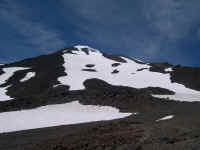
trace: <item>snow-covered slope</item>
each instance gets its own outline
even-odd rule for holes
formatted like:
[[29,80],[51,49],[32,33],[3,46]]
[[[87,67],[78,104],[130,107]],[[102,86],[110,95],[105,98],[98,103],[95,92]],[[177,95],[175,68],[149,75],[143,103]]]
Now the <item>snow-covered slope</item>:
[[112,85],[116,85],[125,86],[136,88],[159,87],[163,88],[168,89],[177,93],[200,95],[200,92],[198,91],[187,88],[184,85],[176,83],[172,83],[170,79],[170,72],[173,71],[172,68],[165,69],[166,73],[154,72],[150,71],[150,64],[139,63],[129,58],[122,57],[120,58],[127,62],[120,63],[114,60],[107,58],[99,51],[94,49],[87,46],[76,46],[72,53],[63,52],[65,53],[63,55],[65,63],[64,62],[65,71],[67,75],[63,76],[58,79],[62,84],[70,86],[70,90],[80,90],[85,88],[83,84],[87,79],[97,78],[105,81]]
[[11,132],[23,130],[40,128],[56,126],[61,125],[75,124],[82,123],[97,121],[107,120],[111,120],[120,118],[124,118],[132,114],[130,113],[120,113],[118,109],[111,107],[103,106],[83,105],[78,102],[79,101],[75,101],[73,102],[64,104],[52,105],[45,106],[35,109],[19,111],[0,113],[0,133]]

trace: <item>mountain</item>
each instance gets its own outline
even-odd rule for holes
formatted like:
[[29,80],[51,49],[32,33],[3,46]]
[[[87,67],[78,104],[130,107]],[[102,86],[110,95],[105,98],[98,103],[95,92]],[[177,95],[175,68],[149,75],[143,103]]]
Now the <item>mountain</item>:
[[0,149],[7,150],[20,150],[24,149],[47,150],[92,150],[96,149],[103,150],[121,149],[134,150],[153,150],[157,149],[161,150],[170,149],[198,149],[200,146],[199,118],[200,110],[200,68],[194,67],[187,67],[179,65],[174,66],[166,62],[162,63],[148,63],[135,59],[123,56],[107,54],[88,46],[79,46],[63,49],[54,53],[7,64],[0,64]]

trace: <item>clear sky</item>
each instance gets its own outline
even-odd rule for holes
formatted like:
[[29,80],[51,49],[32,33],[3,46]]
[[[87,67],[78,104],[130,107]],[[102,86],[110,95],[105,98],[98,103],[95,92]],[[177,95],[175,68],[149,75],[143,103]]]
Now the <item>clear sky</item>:
[[126,55],[146,61],[167,61],[173,64],[180,64],[192,66],[200,66],[200,0],[0,0],[0,62],[9,62],[52,52],[65,47],[69,47],[76,44],[87,45],[99,49],[105,52],[110,53]]

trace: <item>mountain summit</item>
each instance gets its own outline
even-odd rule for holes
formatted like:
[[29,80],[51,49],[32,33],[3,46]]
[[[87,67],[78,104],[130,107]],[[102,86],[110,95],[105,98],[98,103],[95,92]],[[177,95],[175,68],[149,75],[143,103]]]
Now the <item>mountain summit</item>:
[[146,63],[139,60],[115,55],[109,55],[88,46],[79,46],[81,45],[65,49],[49,55],[45,55],[10,64],[7,64],[0,66],[1,79],[0,88],[1,95],[0,96],[0,101],[6,101],[8,100],[42,93],[49,89],[62,85],[68,87],[68,91],[83,90],[85,89],[84,83],[89,80],[96,79],[103,81],[114,86],[122,86],[135,88],[139,89],[152,87],[170,91],[176,96],[182,94],[185,96],[190,95],[196,96],[200,95],[199,91],[200,87],[197,76],[199,72],[199,68],[191,68],[187,67],[173,66],[167,63]]
[[[198,122],[200,94],[200,68],[186,67],[178,65],[175,66],[167,63],[146,63],[139,60],[123,56],[107,54],[88,46],[83,46],[79,45],[69,48],[63,49],[54,53],[24,60],[13,63],[0,65],[0,123],[0,135],[4,133],[11,132],[9,136],[5,134],[5,138],[13,139],[16,136],[15,131],[19,131],[19,144],[19,148],[30,146],[40,150],[40,149],[54,145],[54,150],[74,149],[78,150],[83,149],[80,145],[84,143],[91,149],[105,149],[101,146],[102,142],[107,147],[122,146],[123,150],[127,145],[131,149],[140,147],[160,145],[168,147],[170,142],[180,144],[187,144],[189,141],[196,145],[196,139],[191,138],[193,134],[179,136],[189,130],[191,123],[194,129]],[[22,135],[25,133],[37,133],[41,132],[33,143],[23,144],[24,141],[29,142],[29,139],[24,139]],[[88,135],[85,138],[85,142],[76,143],[76,141],[82,140],[80,135],[94,129],[92,135],[96,140]],[[57,128],[59,129],[53,138],[48,132],[53,132]],[[166,134],[170,133],[173,139],[167,136],[166,138],[162,131],[166,129]],[[49,136],[54,139],[58,139],[54,143],[44,136]],[[6,150],[4,146],[5,144],[3,140],[0,144],[0,148]],[[73,135],[71,142],[67,140],[70,133]],[[74,125],[72,133],[69,125]],[[49,145],[45,145],[45,141],[49,141]],[[64,135],[65,137],[62,142],[60,141]],[[63,130],[68,131],[63,134]],[[182,141],[183,136],[186,140]],[[149,142],[153,140],[154,138],[155,142]],[[147,141],[146,145],[142,143]],[[85,131],[81,132],[84,127]],[[175,128],[178,132],[174,132]],[[155,132],[158,129],[159,133]],[[37,129],[36,131],[30,129]],[[58,135],[62,133],[63,136]]]

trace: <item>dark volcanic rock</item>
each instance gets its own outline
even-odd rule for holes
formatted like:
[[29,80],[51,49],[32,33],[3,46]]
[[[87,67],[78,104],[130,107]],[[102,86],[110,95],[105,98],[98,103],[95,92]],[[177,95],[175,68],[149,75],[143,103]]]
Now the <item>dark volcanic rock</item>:
[[[171,81],[174,82],[181,84],[182,84],[187,87],[192,89],[200,91],[200,68],[196,67],[186,67],[179,65],[173,66],[167,63],[150,63],[151,67],[150,66],[150,71],[164,73],[170,73]],[[171,67],[173,68],[173,71],[171,72],[165,72],[165,69]]]
[[114,63],[113,62],[112,67],[116,67],[122,64],[118,63]]
[[82,71],[94,72],[98,72],[94,69],[82,69]]
[[[168,93],[169,91],[160,88],[157,92],[156,88],[136,89],[128,87],[118,86],[113,86],[101,80],[97,79],[91,79],[84,82],[85,90],[73,91],[68,91],[69,87],[65,86],[60,86],[53,88],[54,87],[49,88],[41,94],[33,95],[28,96],[24,95],[11,101],[6,101],[0,102],[0,112],[11,111],[25,109],[29,109],[41,106],[44,106],[49,104],[64,103],[72,101],[77,100],[84,104],[88,104],[113,106],[119,108],[124,111],[147,111],[156,111],[155,107],[157,104],[157,109],[162,109],[162,101],[156,101],[157,99],[150,96],[150,94],[158,94]],[[158,91],[162,91],[160,93]]]
[[122,63],[126,63],[126,60],[122,59],[119,55],[111,55],[103,53],[103,56],[109,59]]
[[149,94],[162,95],[172,95],[176,93],[172,91],[170,91],[170,90],[158,87],[150,87],[146,88],[139,89],[142,90],[149,93]]
[[93,64],[87,64],[86,67],[91,68],[95,67],[95,65]]
[[[59,84],[58,80],[58,77],[65,75],[63,64],[64,64],[64,60],[62,56],[62,51],[57,51],[59,52],[48,55],[43,55],[35,58],[27,59],[24,60],[19,62],[8,64],[5,65],[5,67],[16,67],[14,66],[30,68],[29,70],[23,70],[15,72],[15,73],[7,82],[4,86],[12,85],[8,90],[8,95],[9,95],[14,98],[18,98],[25,97],[34,96],[40,94],[41,94],[54,85]],[[31,71],[36,73],[36,77],[32,78],[32,79],[25,82],[19,82],[19,80],[23,78],[26,74],[26,73]]]
[[115,69],[110,73],[115,74],[119,73],[119,70]]
[[154,72],[167,73],[164,71],[167,67],[168,68],[173,66],[166,62],[163,63],[150,63],[150,67],[151,65],[150,70],[150,71]]
[[83,51],[88,55],[89,55],[89,51],[88,48],[82,48],[82,52]]
[[171,72],[171,78],[172,82],[174,82],[182,84],[189,88],[195,89],[196,90],[200,90],[200,68],[194,67],[186,67],[176,66],[173,68],[173,72]]
[[0,69],[0,75],[4,73],[3,70]]
[[147,69],[149,68],[140,68],[142,69],[137,69],[137,71],[149,70]]

